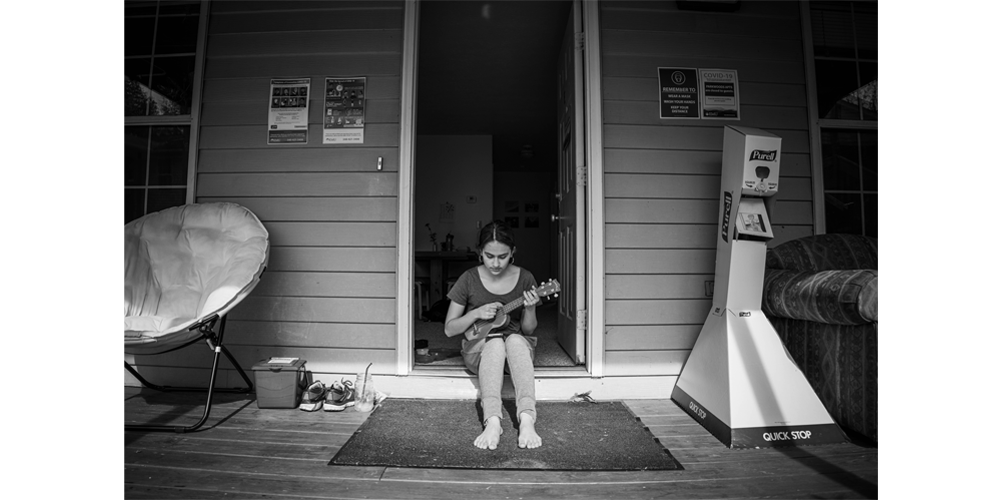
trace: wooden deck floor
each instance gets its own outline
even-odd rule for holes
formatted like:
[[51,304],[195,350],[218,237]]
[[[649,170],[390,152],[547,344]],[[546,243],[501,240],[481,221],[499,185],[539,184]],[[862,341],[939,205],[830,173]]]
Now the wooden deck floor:
[[[257,409],[253,396],[219,395],[204,430],[188,434],[124,432],[124,498],[234,498],[437,499],[500,498],[504,499],[629,498],[876,498],[878,493],[878,448],[851,444],[816,446],[788,449],[729,450],[669,400],[630,400],[626,403],[682,464],[684,471],[602,472],[490,471],[397,468],[391,467],[333,467],[326,465],[368,415],[351,410],[339,413]],[[200,417],[203,395],[167,393],[125,387],[125,423],[193,423]]]

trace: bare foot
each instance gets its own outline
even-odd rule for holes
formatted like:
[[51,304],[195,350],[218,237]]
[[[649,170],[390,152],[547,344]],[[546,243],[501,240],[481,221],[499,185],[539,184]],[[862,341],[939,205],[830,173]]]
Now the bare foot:
[[503,432],[499,417],[494,416],[487,419],[486,425],[484,431],[478,436],[474,442],[475,446],[481,449],[485,449],[496,450],[500,436]]
[[527,413],[520,413],[520,419],[518,445],[521,448],[536,448],[541,446],[542,442],[541,438],[535,430],[534,425],[535,422],[533,417]]

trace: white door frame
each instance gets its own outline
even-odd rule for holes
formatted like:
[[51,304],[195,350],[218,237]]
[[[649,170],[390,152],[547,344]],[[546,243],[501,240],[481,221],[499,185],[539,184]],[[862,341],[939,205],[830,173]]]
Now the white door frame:
[[586,147],[585,151],[587,168],[586,231],[588,242],[586,259],[587,263],[587,368],[593,378],[604,377],[605,335],[605,283],[604,206],[603,125],[601,81],[599,1],[583,1],[585,108]]
[[[600,61],[598,2],[584,1],[582,5],[584,32],[584,63],[586,123],[587,201],[587,308],[587,369],[593,379],[604,377],[604,252],[603,119],[601,110]],[[419,0],[407,0],[404,5],[403,45],[401,76],[401,93],[399,181],[397,231],[397,377],[411,374],[413,359],[413,267],[412,263],[413,243],[413,171],[415,162],[417,55],[419,8]]]
[[397,312],[396,316],[397,334],[397,361],[396,376],[406,376],[411,372],[413,361],[413,289],[414,271],[412,263],[413,247],[413,175],[415,155],[414,149],[416,133],[416,66],[418,34],[419,1],[407,0],[404,5],[403,47],[401,75],[400,117],[399,178],[397,233]]

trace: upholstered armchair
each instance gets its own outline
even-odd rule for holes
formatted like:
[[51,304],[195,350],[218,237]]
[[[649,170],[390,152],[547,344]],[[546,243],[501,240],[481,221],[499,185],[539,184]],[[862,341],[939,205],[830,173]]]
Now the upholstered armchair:
[[832,416],[849,434],[853,432],[877,442],[877,412],[878,400],[877,361],[878,332],[877,261],[878,254],[877,239],[856,235],[827,234],[811,236],[789,241],[768,250],[766,259],[762,309],[774,327],[789,353],[798,365]]

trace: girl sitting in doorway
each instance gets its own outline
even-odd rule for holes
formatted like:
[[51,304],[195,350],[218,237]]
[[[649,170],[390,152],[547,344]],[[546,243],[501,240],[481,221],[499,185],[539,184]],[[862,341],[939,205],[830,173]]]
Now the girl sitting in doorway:
[[[512,230],[501,221],[494,221],[481,230],[477,248],[482,264],[463,273],[447,295],[451,301],[445,321],[445,334],[450,337],[465,333],[466,338],[462,342],[462,354],[467,368],[479,377],[484,423],[484,431],[474,440],[474,445],[482,449],[496,450],[502,430],[500,422],[502,417],[501,396],[505,365],[508,364],[515,391],[518,425],[518,446],[522,448],[538,448],[542,440],[535,430],[537,417],[535,405],[534,352],[537,341],[533,334],[538,324],[535,309],[540,300],[534,289],[538,286],[531,272],[513,264],[516,249]],[[480,320],[493,321],[504,305],[519,298],[524,298],[524,307],[508,313],[509,319],[503,326],[482,328],[475,326]]]

